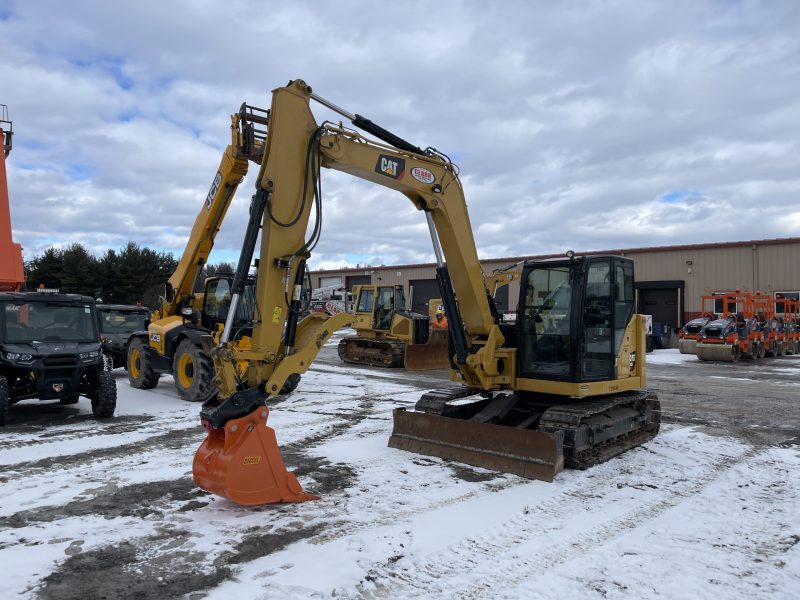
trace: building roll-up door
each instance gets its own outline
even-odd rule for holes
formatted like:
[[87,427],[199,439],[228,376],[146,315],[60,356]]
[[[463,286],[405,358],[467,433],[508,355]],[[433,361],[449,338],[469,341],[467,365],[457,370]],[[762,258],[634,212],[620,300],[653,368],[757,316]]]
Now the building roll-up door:
[[411,299],[411,310],[426,315],[428,314],[428,303],[430,299],[441,297],[437,279],[419,279],[410,281],[410,288],[408,295]]

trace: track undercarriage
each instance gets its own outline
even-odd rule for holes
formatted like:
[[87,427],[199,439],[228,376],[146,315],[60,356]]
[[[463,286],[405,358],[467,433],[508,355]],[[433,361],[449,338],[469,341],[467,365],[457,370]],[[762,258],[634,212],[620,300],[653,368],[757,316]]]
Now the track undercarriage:
[[338,345],[338,352],[340,359],[346,363],[385,367],[403,367],[406,350],[406,343],[398,340],[368,338],[359,336],[350,336],[341,340]]
[[398,367],[413,371],[449,368],[448,345],[448,332],[433,330],[425,344],[408,344],[404,341],[385,338],[370,338],[359,336],[353,336],[347,337],[340,341],[338,347],[338,353],[341,360],[347,363],[383,367]]
[[563,467],[585,469],[608,460],[655,437],[659,429],[661,414],[660,403],[655,395],[644,390],[623,393],[565,403],[564,398],[539,394],[504,393],[476,398],[477,390],[466,388],[448,388],[427,393],[418,402],[414,411],[395,410],[394,427],[388,446],[428,455],[451,459],[481,467],[513,473],[529,478],[550,481]]

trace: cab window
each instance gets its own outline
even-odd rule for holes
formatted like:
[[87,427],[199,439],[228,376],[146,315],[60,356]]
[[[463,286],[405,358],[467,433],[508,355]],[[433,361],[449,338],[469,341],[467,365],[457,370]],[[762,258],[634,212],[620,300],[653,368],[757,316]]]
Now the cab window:
[[362,289],[359,295],[359,299],[358,303],[357,312],[362,313],[371,313],[373,308],[374,293],[373,289]]

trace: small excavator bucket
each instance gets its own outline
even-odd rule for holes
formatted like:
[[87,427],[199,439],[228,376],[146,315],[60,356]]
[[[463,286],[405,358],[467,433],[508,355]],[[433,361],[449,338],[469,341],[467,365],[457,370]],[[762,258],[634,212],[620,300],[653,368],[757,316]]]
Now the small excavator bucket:
[[424,344],[411,344],[407,345],[405,352],[404,366],[406,370],[413,371],[440,369],[445,369],[450,368],[450,362],[448,352],[448,331],[435,329],[431,331],[428,341]]
[[294,474],[287,471],[278,446],[274,430],[266,425],[269,410],[266,406],[259,406],[256,410],[243,417],[229,420],[220,428],[207,427],[208,435],[195,454],[193,464],[193,477],[196,484],[201,488],[245,506],[315,500],[320,497],[305,492]]
[[563,438],[560,432],[555,434],[465,420],[399,408],[393,411],[393,431],[388,443],[389,447],[460,462],[492,470],[511,473],[527,478],[552,482],[556,474],[564,469]]

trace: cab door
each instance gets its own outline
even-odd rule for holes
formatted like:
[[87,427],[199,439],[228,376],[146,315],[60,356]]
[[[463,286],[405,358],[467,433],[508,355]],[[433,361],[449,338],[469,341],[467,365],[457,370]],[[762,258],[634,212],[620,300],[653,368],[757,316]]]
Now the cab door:
[[395,308],[395,291],[393,287],[389,286],[380,286],[377,291],[373,327],[375,330],[386,331],[390,330],[391,323]]
[[375,305],[375,286],[354,286],[353,291],[356,302],[354,311],[355,319],[354,328],[361,331],[371,329],[373,325]]

